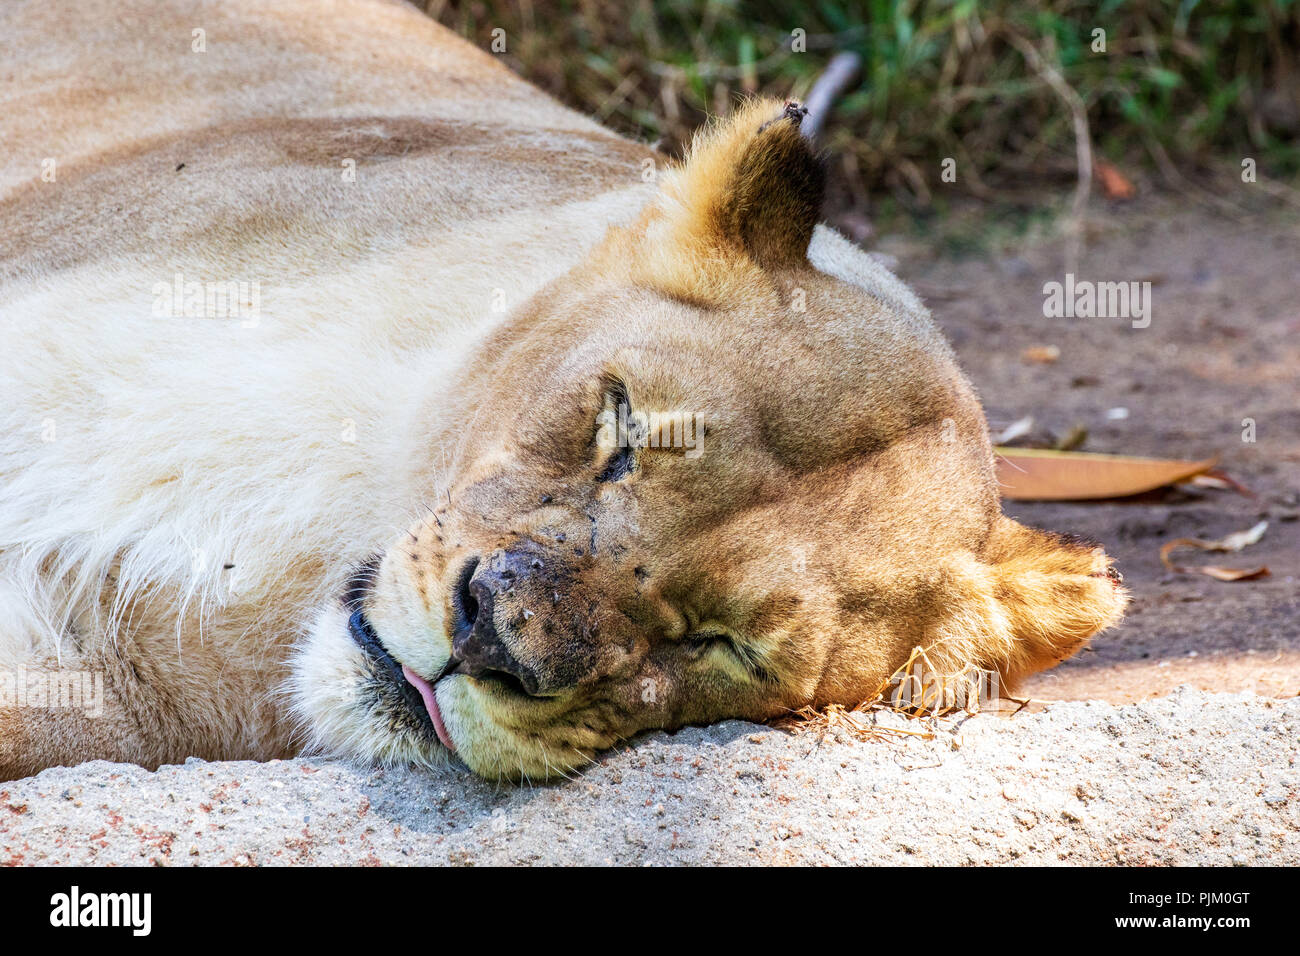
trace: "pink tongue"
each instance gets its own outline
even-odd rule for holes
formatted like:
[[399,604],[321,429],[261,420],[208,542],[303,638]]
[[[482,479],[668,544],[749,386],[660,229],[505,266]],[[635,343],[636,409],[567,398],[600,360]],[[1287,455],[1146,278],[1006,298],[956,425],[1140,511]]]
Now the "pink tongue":
[[405,677],[420,693],[439,739],[450,751],[455,752],[456,748],[443,722],[433,686],[404,664],[402,670]]

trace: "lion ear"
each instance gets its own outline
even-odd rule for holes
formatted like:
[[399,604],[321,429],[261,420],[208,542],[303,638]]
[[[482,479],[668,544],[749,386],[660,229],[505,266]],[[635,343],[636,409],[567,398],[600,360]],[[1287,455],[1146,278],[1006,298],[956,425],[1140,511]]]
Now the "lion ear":
[[1123,579],[1099,546],[1027,527],[1003,515],[998,519],[986,546],[985,560],[991,567],[999,616],[1015,640],[1001,661],[996,653],[990,656],[1009,684],[1014,686],[1025,676],[1055,665],[1076,652],[1097,632],[1119,621],[1129,597],[1121,585]]
[[945,567],[955,596],[926,649],[931,668],[941,674],[958,674],[972,667],[998,672],[1003,688],[1012,693],[1026,677],[1060,663],[1084,647],[1094,634],[1120,621],[1128,599],[1121,577],[1100,547],[1023,526],[1011,518],[998,515],[980,555],[959,555]]
[[[790,268],[803,263],[819,215],[825,189],[824,165],[799,127],[807,111],[798,104],[759,98],[746,104],[728,119],[696,134],[683,165],[666,175],[647,238],[655,245],[650,263],[661,279],[683,282],[682,269],[715,270],[753,264],[764,269]],[[709,284],[707,276],[699,276],[695,282]]]

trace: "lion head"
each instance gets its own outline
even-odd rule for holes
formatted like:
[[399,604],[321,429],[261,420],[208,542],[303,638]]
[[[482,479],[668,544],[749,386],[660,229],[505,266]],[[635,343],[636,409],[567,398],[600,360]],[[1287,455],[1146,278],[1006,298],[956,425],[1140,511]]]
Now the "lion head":
[[1068,657],[1121,614],[1126,598],[1101,550],[1022,527],[1001,514],[986,426],[978,400],[921,305],[901,283],[818,221],[822,168],[799,128],[800,110],[758,100],[698,138],[685,164],[664,175],[656,197],[631,224],[615,227],[582,263],[515,312],[462,371],[440,419],[459,422],[448,490],[319,615],[294,664],[297,705],[323,747],[370,760],[431,761],[453,750],[472,770],[489,777],[536,778],[565,772],[638,731],[737,718],[765,720],[806,705],[855,704],[874,691],[920,645],[937,668],[988,668],[1008,684]]

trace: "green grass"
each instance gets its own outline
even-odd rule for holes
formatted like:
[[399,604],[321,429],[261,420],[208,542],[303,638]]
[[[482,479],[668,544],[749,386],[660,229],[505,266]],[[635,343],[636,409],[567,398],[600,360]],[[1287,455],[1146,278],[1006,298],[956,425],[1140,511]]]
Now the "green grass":
[[[1026,185],[1066,182],[1076,174],[1072,112],[1023,53],[1026,41],[1063,77],[1085,106],[1094,152],[1128,170],[1151,169],[1156,176],[1194,176],[1210,165],[1226,170],[1253,156],[1262,175],[1291,180],[1300,170],[1300,4],[1297,0],[1104,0],[1098,3],[1045,0],[1026,2],[847,0],[674,0],[609,3],[592,0],[429,0],[429,13],[485,49],[493,27],[506,29],[508,64],[565,102],[619,129],[676,153],[708,114],[725,113],[742,93],[803,96],[835,51],[852,50],[863,59],[863,81],[840,99],[825,133],[836,188],[858,203],[882,191],[913,210],[933,204],[943,158],[957,161],[957,193],[1014,201]],[[790,52],[794,29],[806,31],[806,53]],[[1106,53],[1092,51],[1093,29],[1106,30]]]

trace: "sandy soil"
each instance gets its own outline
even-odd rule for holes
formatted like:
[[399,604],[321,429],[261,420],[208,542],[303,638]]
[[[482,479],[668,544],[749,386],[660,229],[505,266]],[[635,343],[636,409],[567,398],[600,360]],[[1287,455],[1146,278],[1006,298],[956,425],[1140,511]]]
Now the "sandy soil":
[[[1212,695],[1187,690],[1124,708],[1097,702],[1059,703],[1040,713],[941,721],[931,739],[891,736],[866,741],[822,739],[736,722],[643,737],[631,748],[606,754],[578,779],[538,787],[499,787],[452,768],[434,772],[360,769],[329,761],[190,763],[149,773],[137,767],[96,762],[0,786],[0,864],[278,865],[487,864],[894,864],[1097,863],[1300,864],[1300,769],[1294,743],[1300,734],[1300,699],[1279,701],[1250,694]],[[916,722],[886,712],[883,723],[915,730]]]

